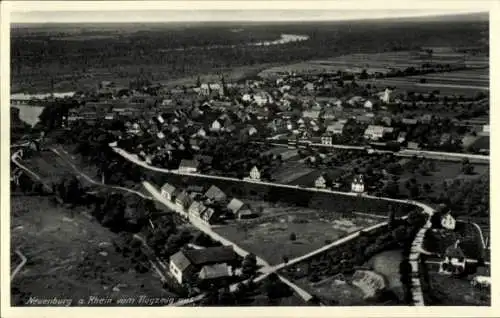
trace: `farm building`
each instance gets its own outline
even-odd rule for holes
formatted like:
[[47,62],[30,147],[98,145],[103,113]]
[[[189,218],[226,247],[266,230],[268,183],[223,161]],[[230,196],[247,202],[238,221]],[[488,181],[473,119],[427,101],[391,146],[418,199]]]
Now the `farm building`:
[[163,186],[161,189],[161,195],[165,197],[165,198],[169,200],[173,200],[176,191],[176,187],[167,183],[163,185]]
[[221,189],[214,185],[212,185],[207,191],[205,194],[206,197],[211,200],[218,202],[223,201],[227,199],[227,196]]
[[186,191],[182,191],[179,195],[177,195],[175,199],[175,203],[180,207],[184,209],[186,209],[191,205],[192,201],[192,199]]
[[235,198],[233,198],[227,206],[227,209],[238,219],[243,219],[250,218],[258,216],[257,215],[248,205],[241,201]]
[[337,135],[341,135],[343,132],[343,128],[344,130],[345,123],[338,121],[333,124],[328,126],[326,130],[328,132],[330,132]]
[[202,279],[213,278],[228,278],[231,274],[230,266],[237,260],[237,256],[231,247],[223,246],[225,247],[213,247],[202,249],[198,249],[188,250],[184,249],[171,256],[169,264],[169,271],[179,284],[188,283],[197,277]]
[[194,160],[189,160],[183,159],[180,164],[178,170],[183,173],[192,173],[197,172],[199,165],[198,161]]

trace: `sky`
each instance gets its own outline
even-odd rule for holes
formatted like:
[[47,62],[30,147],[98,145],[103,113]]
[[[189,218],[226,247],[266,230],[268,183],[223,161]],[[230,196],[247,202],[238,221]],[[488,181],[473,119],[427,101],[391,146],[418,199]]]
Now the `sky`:
[[114,10],[70,11],[35,11],[11,12],[11,23],[97,23],[107,22],[111,23],[126,22],[194,22],[217,21],[303,21],[336,21],[393,18],[421,17],[449,15],[479,12],[480,10],[473,11],[467,10],[343,10],[298,10],[294,9],[288,10],[118,10]]

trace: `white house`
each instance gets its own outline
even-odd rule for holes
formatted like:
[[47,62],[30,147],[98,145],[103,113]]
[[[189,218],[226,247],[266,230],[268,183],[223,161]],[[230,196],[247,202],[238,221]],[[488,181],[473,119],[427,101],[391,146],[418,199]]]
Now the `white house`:
[[305,118],[318,119],[320,115],[320,111],[318,110],[306,110],[307,111],[303,111],[302,115],[304,119]]
[[326,130],[327,132],[332,133],[337,135],[341,135],[343,132],[343,131],[345,124],[341,122],[337,122],[333,124],[328,126]]
[[391,90],[388,88],[386,88],[384,92],[379,93],[379,97],[382,102],[386,104],[390,103],[391,101],[391,96],[392,90]]
[[178,169],[179,172],[184,173],[192,173],[197,172],[197,171],[199,164],[196,160],[190,160],[182,159]]
[[374,103],[370,100],[366,100],[364,103],[364,108],[372,110],[370,109],[373,109]]
[[202,128],[200,128],[197,133],[198,136],[201,137],[206,137],[206,131]]
[[455,228],[456,222],[454,218],[452,217],[450,213],[446,213],[446,214],[442,216],[440,222],[443,228],[449,229],[450,230],[454,230]]
[[251,126],[252,127],[249,127],[248,131],[248,135],[251,136],[255,135],[255,133],[256,135],[258,131],[257,130],[255,127]]
[[359,193],[363,193],[365,190],[364,180],[363,175],[359,175],[355,176],[351,184],[351,191],[354,192]]
[[260,180],[261,176],[261,174],[257,167],[255,166],[251,169],[250,174],[250,178],[254,180]]
[[211,131],[217,132],[220,131],[222,127],[221,123],[217,120],[215,120],[212,124],[210,128],[210,132]]
[[384,137],[385,134],[390,133],[393,131],[393,127],[387,127],[375,125],[369,125],[365,131],[364,136],[366,139],[377,140]]
[[326,178],[322,175],[320,175],[315,181],[315,187],[318,188],[326,188],[327,186],[327,182]]
[[328,135],[323,135],[321,138],[321,144],[326,145],[332,145],[332,136]]
[[175,186],[174,186],[167,183],[163,185],[163,186],[161,189],[161,195],[165,197],[165,198],[169,200],[173,200],[173,197],[176,190]]
[[440,262],[439,273],[444,274],[459,274],[465,271],[466,261],[465,255],[461,248],[458,246],[460,241],[458,239],[455,244],[451,246],[446,249],[445,256],[444,260]]

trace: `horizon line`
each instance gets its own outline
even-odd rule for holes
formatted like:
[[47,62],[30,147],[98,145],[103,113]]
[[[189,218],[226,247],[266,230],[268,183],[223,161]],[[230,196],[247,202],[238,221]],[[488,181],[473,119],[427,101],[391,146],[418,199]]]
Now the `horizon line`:
[[[290,17],[280,18],[280,16],[272,18],[261,17],[260,19],[253,19],[245,18],[241,19],[235,18],[216,19],[204,17],[197,19],[190,19],[180,18],[168,20],[155,18],[151,19],[145,19],[139,15],[142,12],[151,12],[151,10],[140,10],[136,11],[43,11],[13,12],[21,15],[40,14],[48,15],[57,14],[58,19],[62,13],[80,14],[97,13],[105,13],[107,20],[74,20],[60,21],[46,20],[28,19],[24,21],[16,19],[10,22],[13,25],[48,24],[83,24],[87,23],[110,24],[132,24],[141,23],[145,24],[160,23],[164,24],[179,23],[262,23],[260,22],[274,23],[327,22],[358,21],[400,20],[423,19],[438,19],[442,17],[447,19],[457,17],[478,16],[478,21],[485,21],[489,20],[489,12],[484,10],[479,11],[441,12],[438,13],[434,12],[412,14],[390,15],[381,16],[373,15],[373,11],[368,12],[372,15],[364,16],[340,16],[327,18],[323,16],[317,17]],[[128,19],[109,21],[109,14],[124,12],[135,14],[139,13],[138,19]],[[192,12],[201,13],[212,12],[216,10],[161,10],[152,13],[194,13]],[[284,12],[290,13],[300,11],[298,10],[272,10],[270,11],[283,13]],[[343,10],[339,11],[335,11],[336,14],[350,12],[359,12],[359,10]],[[399,10],[378,10],[384,12],[401,11]],[[228,12],[225,10],[217,10],[217,13]],[[268,10],[251,10],[256,12],[261,11],[271,12]],[[309,14],[312,12],[317,10],[310,10]],[[304,10],[299,13],[303,14]]]

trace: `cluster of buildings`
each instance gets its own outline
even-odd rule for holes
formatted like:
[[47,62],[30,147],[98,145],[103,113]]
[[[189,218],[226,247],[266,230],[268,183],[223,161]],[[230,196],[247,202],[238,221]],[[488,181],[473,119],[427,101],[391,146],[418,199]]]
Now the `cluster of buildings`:
[[201,222],[208,226],[218,223],[226,219],[244,219],[257,217],[258,213],[247,204],[236,198],[229,198],[221,189],[214,185],[210,186],[208,190],[204,193],[201,192],[202,188],[196,187],[193,189],[180,189],[166,182],[161,189],[161,195],[173,202],[184,212],[184,216],[190,220],[197,222]]

